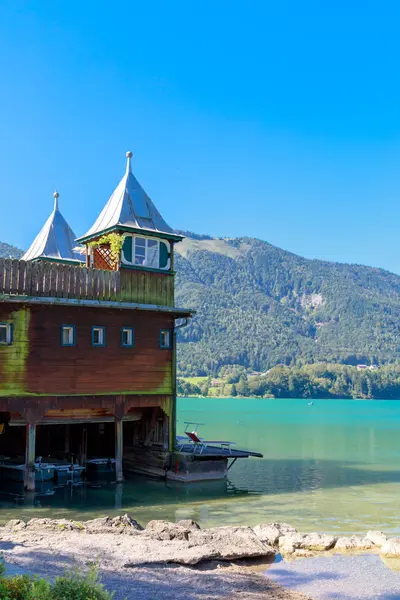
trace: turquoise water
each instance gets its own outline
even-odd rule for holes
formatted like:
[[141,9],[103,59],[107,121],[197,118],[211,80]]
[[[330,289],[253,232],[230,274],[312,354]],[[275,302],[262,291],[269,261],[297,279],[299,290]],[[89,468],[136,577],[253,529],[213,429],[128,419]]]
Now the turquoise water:
[[160,481],[151,481],[136,477],[119,486],[112,484],[100,486],[82,485],[54,490],[50,485],[33,499],[16,499],[14,495],[0,498],[0,521],[17,517],[45,516],[79,518],[128,512],[142,523],[154,518],[176,519],[193,517],[204,526],[228,524],[253,524],[269,521],[286,521],[305,530],[323,530],[335,532],[364,532],[372,527],[399,534],[400,454],[400,401],[377,401],[317,400],[311,407],[306,400],[222,399],[190,399],[178,399],[178,434],[183,433],[184,421],[199,421],[206,424],[198,430],[202,436],[211,439],[228,439],[237,442],[237,447],[262,452],[265,458],[238,460],[230,471],[228,480],[189,485]]

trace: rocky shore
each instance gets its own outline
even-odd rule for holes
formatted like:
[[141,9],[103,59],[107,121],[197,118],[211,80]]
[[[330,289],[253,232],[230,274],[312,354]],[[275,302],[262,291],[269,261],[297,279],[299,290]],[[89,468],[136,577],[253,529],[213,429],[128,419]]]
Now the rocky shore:
[[[262,574],[278,555],[295,558],[313,556],[319,553],[346,552],[374,552],[386,557],[400,557],[400,539],[389,539],[381,532],[369,532],[364,536],[338,537],[316,533],[300,533],[286,523],[268,523],[250,527],[221,527],[202,529],[193,521],[188,520],[171,523],[164,521],[150,521],[145,528],[128,516],[112,518],[108,517],[82,522],[68,520],[34,519],[27,522],[12,520],[0,529],[0,550],[9,566],[52,578],[60,570],[76,565],[81,567],[96,561],[107,586],[117,591],[115,599],[180,598],[182,586],[189,586],[192,593],[181,594],[185,600],[228,598],[240,596],[247,599],[277,599],[298,600],[305,596],[279,587]],[[262,566],[255,569],[255,562]]]

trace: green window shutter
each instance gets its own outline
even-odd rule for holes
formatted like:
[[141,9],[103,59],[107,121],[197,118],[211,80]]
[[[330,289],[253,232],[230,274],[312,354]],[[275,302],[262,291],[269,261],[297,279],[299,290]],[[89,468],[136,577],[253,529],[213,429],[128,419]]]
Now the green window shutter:
[[160,242],[160,268],[164,268],[166,267],[168,263],[168,259],[170,258],[170,254],[168,250],[168,246],[164,242]]
[[128,263],[132,263],[132,236],[128,235],[124,237],[124,240],[122,250],[123,256]]

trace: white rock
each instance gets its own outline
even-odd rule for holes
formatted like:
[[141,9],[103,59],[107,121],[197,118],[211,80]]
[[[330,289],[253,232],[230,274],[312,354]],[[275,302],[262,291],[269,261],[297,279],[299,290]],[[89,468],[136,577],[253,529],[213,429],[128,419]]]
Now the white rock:
[[387,540],[380,549],[380,553],[384,556],[388,558],[396,558],[400,557],[400,538],[392,538],[394,539]]
[[331,549],[335,544],[337,540],[337,537],[330,535],[324,534],[312,533],[310,534],[306,534],[301,544],[300,548],[307,550],[316,551],[325,551]]
[[379,547],[381,547],[386,543],[388,539],[386,535],[383,532],[379,531],[368,531],[366,538],[370,540],[373,544]]
[[369,539],[354,535],[350,537],[339,537],[334,547],[336,551],[337,550],[364,550],[371,549],[375,546]]
[[291,554],[297,549],[303,548],[302,544],[305,536],[303,534],[295,533],[289,533],[279,538],[279,548],[282,553],[287,554]]
[[257,536],[261,541],[266,543],[270,545],[274,545],[278,543],[279,538],[283,535],[279,529],[274,524],[270,524],[261,524],[254,526],[253,530]]

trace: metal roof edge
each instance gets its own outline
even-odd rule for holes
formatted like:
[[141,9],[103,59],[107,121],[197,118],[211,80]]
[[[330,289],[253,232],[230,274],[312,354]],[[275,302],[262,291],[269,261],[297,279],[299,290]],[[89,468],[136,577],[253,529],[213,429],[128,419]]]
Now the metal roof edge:
[[125,302],[98,300],[79,299],[71,298],[49,297],[24,296],[8,294],[0,294],[0,302],[26,303],[36,305],[40,304],[57,306],[86,306],[98,308],[113,308],[120,309],[137,310],[175,314],[181,317],[189,317],[195,314],[196,310],[156,305]]

